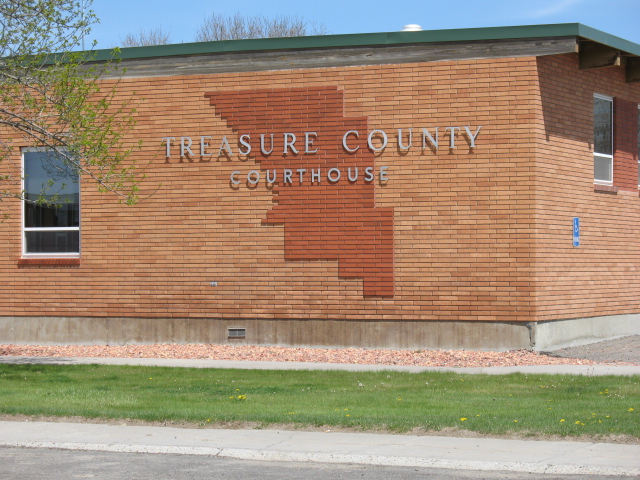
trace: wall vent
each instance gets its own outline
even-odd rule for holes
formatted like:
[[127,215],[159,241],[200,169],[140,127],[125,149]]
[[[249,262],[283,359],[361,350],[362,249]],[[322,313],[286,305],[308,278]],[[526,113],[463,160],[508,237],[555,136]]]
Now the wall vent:
[[246,328],[229,328],[228,331],[228,338],[231,339],[244,339],[246,336]]

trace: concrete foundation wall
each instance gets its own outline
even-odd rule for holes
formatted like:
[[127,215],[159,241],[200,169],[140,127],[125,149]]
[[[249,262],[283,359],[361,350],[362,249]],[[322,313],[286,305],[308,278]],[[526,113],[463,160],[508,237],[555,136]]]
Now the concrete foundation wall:
[[[350,321],[312,320],[242,320],[208,319],[94,318],[80,317],[0,317],[0,344],[120,344],[187,343],[248,344],[304,346],[350,347],[421,349],[421,348],[507,350],[517,348],[530,348],[530,336],[527,324],[486,322]],[[228,328],[246,328],[246,338],[228,338]]]
[[[110,344],[197,343],[346,347],[421,349],[457,349],[502,351],[516,349],[546,350],[591,342],[603,339],[640,333],[640,315],[620,315],[614,316],[547,322],[537,324],[492,322],[354,321],[302,320],[255,320],[115,318],[63,317],[0,317],[0,344]],[[245,338],[228,338],[229,328],[245,328]]]
[[532,346],[537,351],[550,350],[593,343],[594,341],[624,336],[640,334],[640,315],[617,315],[544,322],[539,322],[532,325],[532,337],[535,342]]

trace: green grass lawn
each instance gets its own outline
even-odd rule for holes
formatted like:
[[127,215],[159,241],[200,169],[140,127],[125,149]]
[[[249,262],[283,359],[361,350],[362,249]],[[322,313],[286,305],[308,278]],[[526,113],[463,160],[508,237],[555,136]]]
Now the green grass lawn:
[[0,414],[16,415],[53,416],[188,422],[198,425],[226,422],[249,422],[262,426],[273,424],[293,424],[309,426],[341,426],[373,431],[407,432],[413,429],[436,430],[455,428],[497,435],[516,433],[527,435],[596,436],[627,435],[640,439],[640,377],[594,377],[559,375],[465,375],[450,373],[349,372],[339,371],[284,371],[205,369],[86,365],[73,366],[0,364]]

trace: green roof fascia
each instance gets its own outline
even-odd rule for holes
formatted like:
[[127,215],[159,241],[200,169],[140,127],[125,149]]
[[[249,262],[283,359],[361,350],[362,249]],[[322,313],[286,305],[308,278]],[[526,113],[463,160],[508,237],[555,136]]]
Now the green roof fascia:
[[[640,56],[640,45],[578,23],[500,27],[416,31],[312,36],[234,40],[161,45],[156,46],[120,48],[115,58],[123,60],[173,56],[182,56],[218,53],[233,53],[284,50],[357,47],[366,46],[384,46],[410,44],[456,42],[538,38],[569,37],[580,37],[600,43],[625,52]],[[113,48],[93,51],[91,61],[99,62],[111,60],[115,57]]]
[[585,25],[580,24],[576,24],[579,32],[578,36],[606,45],[613,48],[633,55],[640,56],[640,44],[635,43],[613,35],[597,30]]

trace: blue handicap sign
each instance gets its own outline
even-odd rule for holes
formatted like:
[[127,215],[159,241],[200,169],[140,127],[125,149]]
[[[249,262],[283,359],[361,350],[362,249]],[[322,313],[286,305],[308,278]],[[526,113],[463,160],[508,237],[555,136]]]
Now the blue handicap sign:
[[573,220],[573,246],[576,247],[580,246],[580,224],[579,217],[574,217]]

